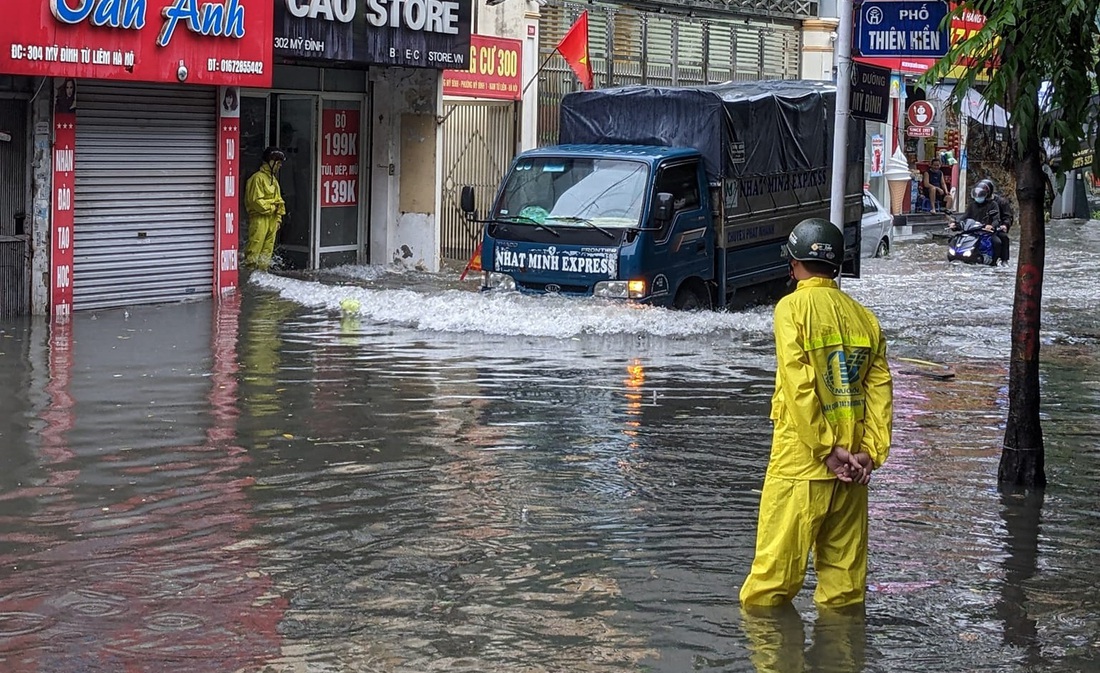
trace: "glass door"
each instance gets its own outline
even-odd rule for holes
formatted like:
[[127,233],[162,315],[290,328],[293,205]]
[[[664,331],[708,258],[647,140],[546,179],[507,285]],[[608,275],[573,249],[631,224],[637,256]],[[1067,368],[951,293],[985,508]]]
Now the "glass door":
[[316,179],[315,168],[318,164],[316,154],[316,119],[318,98],[314,96],[277,95],[276,144],[286,153],[287,159],[280,173],[280,183],[287,211],[276,240],[276,254],[281,257],[284,269],[309,269],[315,260],[311,244],[311,235],[314,230],[316,208],[315,191]]
[[269,94],[253,94],[242,92],[240,104],[240,175],[238,188],[240,221],[242,225],[239,229],[239,249],[242,255],[246,249],[249,226],[246,204],[246,183],[249,177],[261,167],[263,150],[269,145],[270,129],[270,121]]
[[319,194],[320,208],[317,268],[359,263],[361,234],[360,229],[364,182],[360,173],[362,149],[367,146],[362,137],[362,99],[339,100],[327,98],[322,101],[320,151],[320,185]]

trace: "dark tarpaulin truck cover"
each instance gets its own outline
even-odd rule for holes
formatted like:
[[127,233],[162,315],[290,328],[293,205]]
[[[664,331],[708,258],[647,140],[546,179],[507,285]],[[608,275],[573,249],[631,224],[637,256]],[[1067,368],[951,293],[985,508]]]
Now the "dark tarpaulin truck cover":
[[[713,183],[724,180],[831,168],[835,89],[831,83],[807,80],[764,80],[689,87],[661,87],[639,86],[573,92],[565,96],[561,105],[560,144],[623,144],[695,148],[702,154],[709,180]],[[848,164],[863,163],[863,126],[854,120],[849,132]]]

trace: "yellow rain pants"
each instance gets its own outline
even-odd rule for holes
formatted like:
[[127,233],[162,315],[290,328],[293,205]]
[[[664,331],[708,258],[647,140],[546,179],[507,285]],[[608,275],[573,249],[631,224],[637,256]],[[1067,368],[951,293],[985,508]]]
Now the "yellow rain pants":
[[286,213],[285,205],[278,180],[270,164],[266,163],[249,178],[246,184],[245,203],[249,220],[248,239],[245,252],[245,266],[267,271],[271,264],[276,234],[281,220]]
[[840,290],[832,279],[814,278],[801,281],[796,291],[779,302],[775,310],[777,373],[771,416],[774,426],[771,454],[763,489],[758,520],[756,559],[739,595],[742,605],[777,605],[792,599],[802,587],[809,552],[813,552],[819,580],[814,600],[829,607],[843,607],[864,601],[867,550],[867,487],[839,482],[823,462],[836,446],[869,454],[877,470],[888,458],[892,427],[892,381],[886,358],[886,345],[875,315]]
[[830,480],[797,480],[770,476],[766,477],[760,505],[756,553],[750,573],[740,591],[740,600],[743,605],[776,606],[791,601],[802,588],[809,552],[813,552],[818,582],[813,599],[819,604],[837,608],[864,602],[867,560],[867,487]]

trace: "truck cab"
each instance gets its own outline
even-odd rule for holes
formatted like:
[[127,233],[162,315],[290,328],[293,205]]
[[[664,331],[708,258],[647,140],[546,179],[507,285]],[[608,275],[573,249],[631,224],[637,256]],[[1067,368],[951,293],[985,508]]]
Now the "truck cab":
[[[517,158],[487,216],[482,258],[487,288],[503,287],[524,292],[620,298],[671,305],[685,278],[712,280],[714,239],[712,206],[700,155],[692,149],[622,145],[567,145],[528,151]],[[685,308],[710,304],[710,296],[702,282],[679,298]]]
[[[569,94],[562,103],[562,144],[527,151],[517,156],[485,214],[481,258],[485,289],[622,299],[680,309],[726,307],[775,298],[787,291],[788,267],[782,248],[795,224],[808,217],[830,218],[831,142],[826,127],[834,94],[825,84],[784,81],[744,83],[677,89],[640,87]],[[849,275],[858,275],[862,188],[862,170],[848,174],[844,212]],[[462,202],[468,217],[477,218],[472,189],[464,187]],[[861,144],[849,148],[850,163],[862,166]]]

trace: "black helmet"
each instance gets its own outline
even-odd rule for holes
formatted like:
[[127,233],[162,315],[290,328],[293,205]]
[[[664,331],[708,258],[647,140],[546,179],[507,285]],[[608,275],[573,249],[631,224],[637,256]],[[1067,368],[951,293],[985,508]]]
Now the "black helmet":
[[838,268],[842,265],[845,244],[843,234],[833,223],[821,218],[809,218],[796,225],[789,237],[785,249],[789,258],[801,261],[822,261]]
[[989,184],[983,180],[973,187],[972,196],[975,202],[981,204],[985,202],[992,194]]
[[994,181],[990,178],[984,178],[977,184],[985,184],[989,191],[990,195],[996,194],[997,192],[996,186]]
[[263,151],[262,160],[265,162],[278,161],[285,162],[286,156],[284,152],[277,147],[269,147]]

